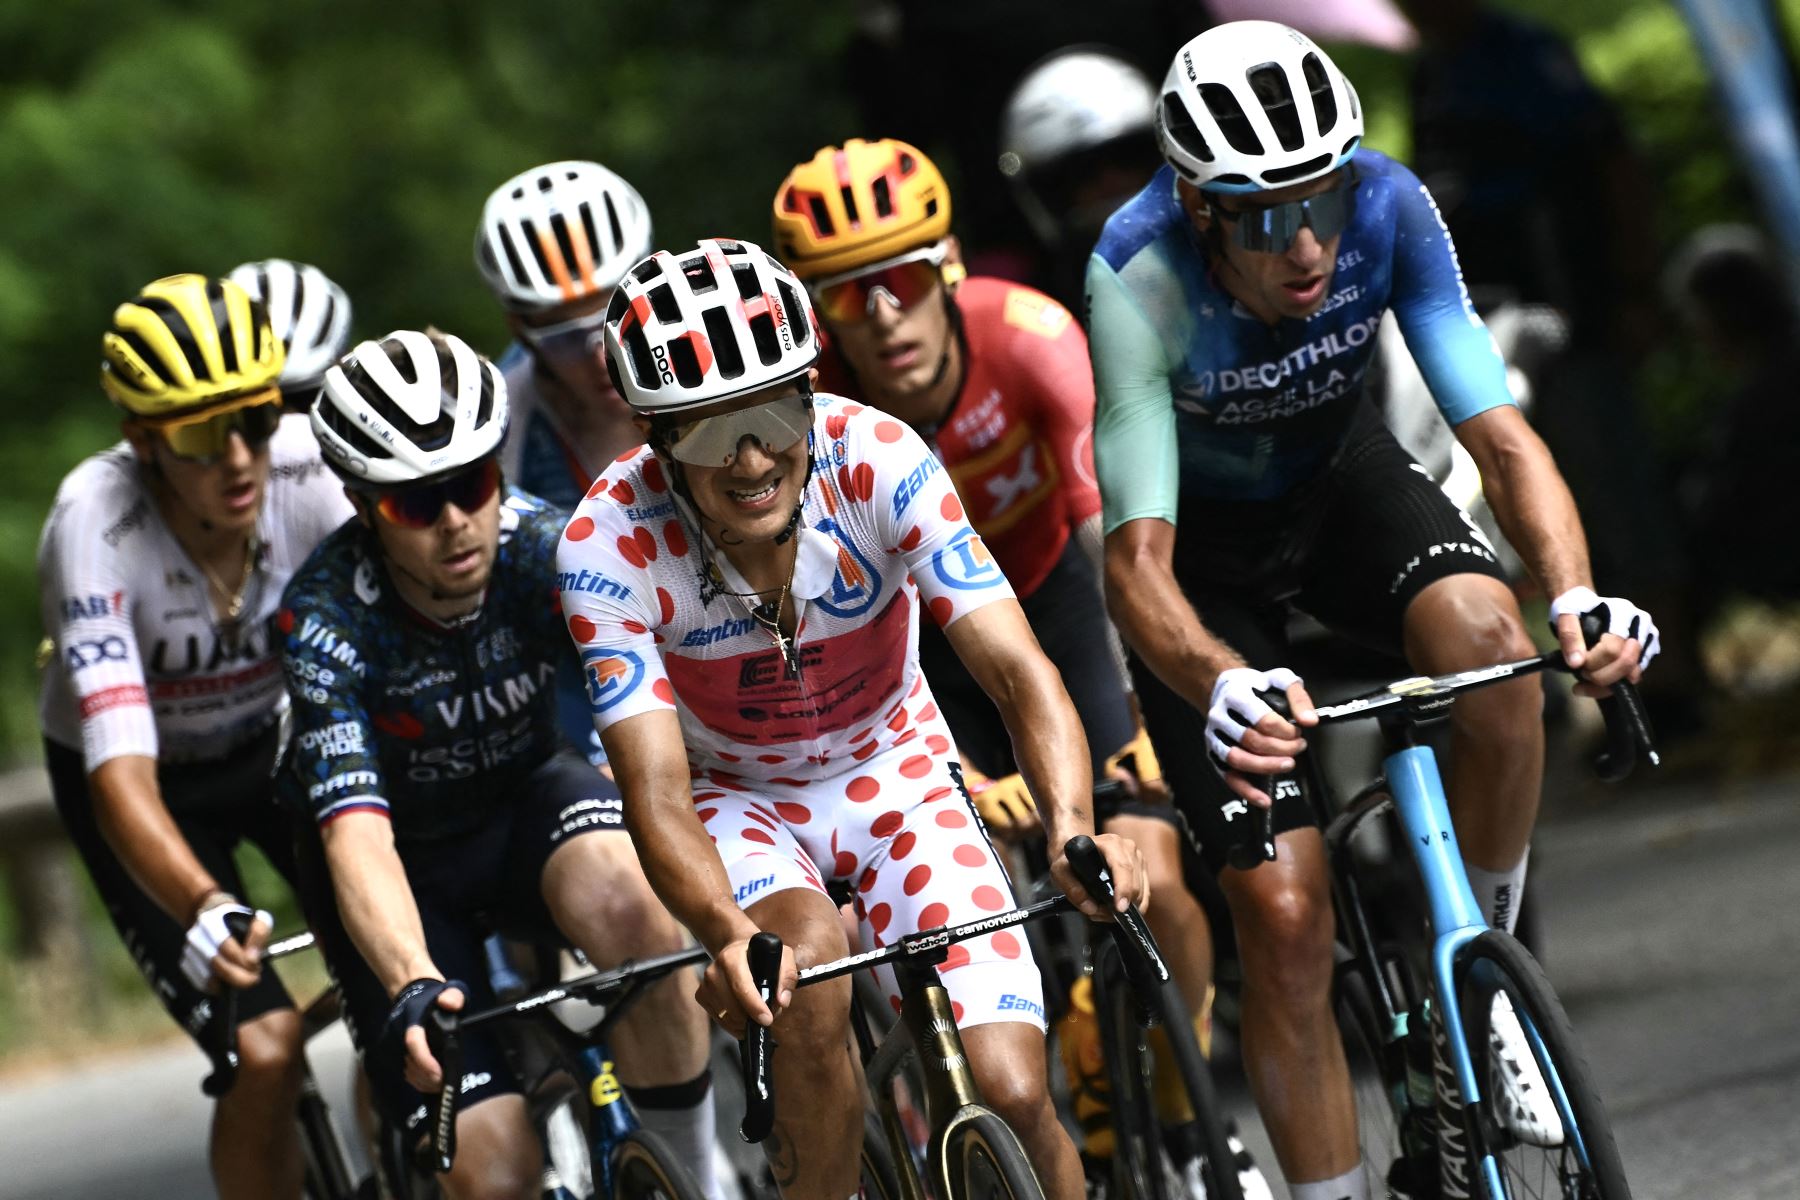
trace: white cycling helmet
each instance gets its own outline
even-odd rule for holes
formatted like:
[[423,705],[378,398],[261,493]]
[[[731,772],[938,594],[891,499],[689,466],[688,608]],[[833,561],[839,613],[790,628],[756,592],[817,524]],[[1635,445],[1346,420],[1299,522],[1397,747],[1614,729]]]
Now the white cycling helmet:
[[635,411],[649,415],[678,412],[746,394],[804,374],[821,352],[814,317],[805,289],[786,267],[753,243],[727,239],[702,239],[695,250],[678,257],[662,250],[636,265],[619,284],[607,312],[604,329],[607,363],[617,389]]
[[1153,119],[1157,95],[1151,81],[1133,65],[1103,47],[1075,46],[1058,50],[1029,70],[1014,88],[1002,112],[999,169],[1009,179],[1021,209],[1042,241],[1055,244],[1068,232],[1067,226],[1092,224],[1069,211],[1071,184],[1086,173],[1089,157],[1114,151],[1121,157],[1138,158],[1136,143],[1142,143],[1141,156],[1154,164]]
[[379,341],[364,341],[328,370],[311,416],[311,426],[326,460],[350,486],[400,487],[453,472],[499,451],[509,418],[505,385],[498,368],[456,336],[397,330]]
[[352,309],[347,293],[317,267],[286,259],[275,258],[239,265],[228,276],[266,307],[274,333],[286,346],[286,359],[279,381],[284,390],[297,391],[316,388],[324,373],[349,345]]
[[1239,21],[1217,26],[1190,40],[1177,54],[1164,81],[1155,119],[1156,135],[1165,159],[1192,185],[1215,192],[1246,193],[1279,188],[1323,176],[1346,162],[1359,146],[1364,127],[1358,97],[1352,85],[1314,42],[1294,29],[1270,21]]
[[497,188],[487,199],[475,243],[475,262],[492,291],[509,309],[531,311],[547,308],[615,287],[627,269],[652,251],[652,227],[647,207],[640,194],[614,172],[597,163],[571,160],[547,164],[520,173]]

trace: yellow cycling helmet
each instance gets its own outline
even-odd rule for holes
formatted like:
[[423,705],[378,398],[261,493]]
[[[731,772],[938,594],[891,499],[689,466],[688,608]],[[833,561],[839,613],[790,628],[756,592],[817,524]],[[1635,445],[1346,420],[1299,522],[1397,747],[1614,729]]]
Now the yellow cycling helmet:
[[882,261],[942,239],[949,233],[951,213],[949,189],[937,168],[915,147],[892,138],[868,142],[852,138],[841,147],[825,146],[809,161],[795,166],[777,190],[773,208],[774,245],[778,256],[802,281],[839,274]]
[[114,311],[111,327],[103,335],[102,387],[113,401],[138,417],[159,417],[210,404],[234,395],[277,385],[285,360],[284,344],[274,334],[266,310],[235,282],[193,273],[159,278]]

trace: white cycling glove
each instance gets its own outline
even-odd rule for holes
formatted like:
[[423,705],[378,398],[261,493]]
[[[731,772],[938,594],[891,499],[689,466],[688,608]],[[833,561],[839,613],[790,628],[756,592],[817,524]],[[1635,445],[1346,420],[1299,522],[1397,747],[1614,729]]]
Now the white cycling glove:
[[1273,711],[1256,693],[1269,690],[1283,691],[1302,680],[1292,669],[1280,668],[1265,672],[1246,667],[1227,669],[1216,678],[1207,719],[1206,741],[1214,767],[1222,777],[1228,768],[1226,761],[1229,750],[1239,746],[1244,733]]
[[180,965],[185,978],[198,990],[209,991],[214,979],[212,963],[226,942],[234,938],[226,923],[226,918],[234,914],[246,916],[272,926],[272,916],[266,911],[252,910],[233,899],[226,897],[199,913],[188,931]]
[[1568,589],[1550,604],[1550,624],[1554,633],[1559,616],[1566,614],[1581,616],[1593,613],[1604,622],[1604,632],[1615,634],[1623,639],[1637,639],[1640,644],[1639,667],[1646,670],[1660,649],[1657,628],[1650,614],[1622,597],[1601,597],[1588,587],[1583,586]]

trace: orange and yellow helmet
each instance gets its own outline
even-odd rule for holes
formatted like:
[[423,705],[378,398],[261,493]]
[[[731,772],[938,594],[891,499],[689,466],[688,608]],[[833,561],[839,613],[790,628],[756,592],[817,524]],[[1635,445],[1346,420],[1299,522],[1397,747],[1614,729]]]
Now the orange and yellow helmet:
[[795,165],[778,189],[773,206],[774,245],[777,256],[803,281],[836,275],[885,260],[940,240],[950,232],[951,207],[948,187],[935,165],[915,147],[895,139],[849,140],[842,147],[824,146],[810,161]]
[[274,334],[267,311],[236,282],[185,273],[156,280],[115,310],[110,328],[103,335],[101,385],[114,402],[138,417],[161,417],[211,404],[253,390],[276,387],[285,361],[285,346]]

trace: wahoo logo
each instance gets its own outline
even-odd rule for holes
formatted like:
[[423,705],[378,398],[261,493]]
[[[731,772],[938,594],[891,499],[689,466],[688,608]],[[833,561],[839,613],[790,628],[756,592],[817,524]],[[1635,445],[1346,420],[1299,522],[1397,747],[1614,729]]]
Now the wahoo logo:
[[646,672],[642,659],[634,652],[627,650],[587,650],[582,655],[584,679],[590,705],[596,713],[604,712],[620,703],[638,688]]
[[987,545],[972,528],[966,526],[953,542],[933,555],[932,566],[937,577],[948,586],[961,590],[980,590],[1004,584],[1004,576]]

